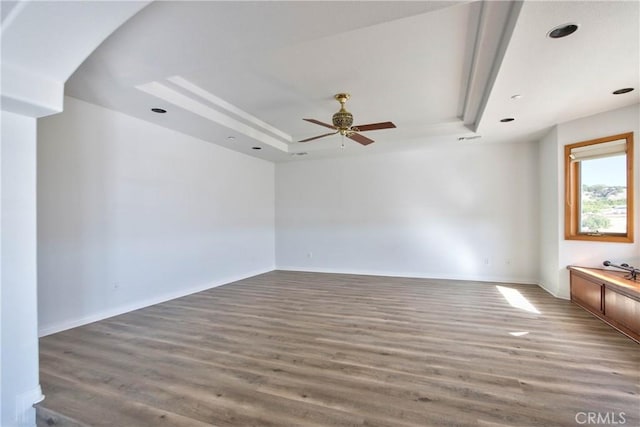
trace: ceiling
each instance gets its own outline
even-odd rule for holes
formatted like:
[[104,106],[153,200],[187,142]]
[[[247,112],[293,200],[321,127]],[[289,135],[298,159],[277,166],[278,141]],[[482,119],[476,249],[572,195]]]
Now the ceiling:
[[[640,102],[640,2],[604,2],[578,1],[486,2],[308,1],[290,2],[212,2],[157,1],[144,8],[103,42],[66,82],[66,94],[250,155],[275,162],[398,150],[436,144],[519,142],[539,139],[554,124]],[[332,96],[341,91],[353,95],[346,108],[353,113],[356,124],[393,121],[398,128],[365,133],[377,142],[366,147],[347,139],[341,149],[341,136],[337,135],[302,144],[295,141],[326,133],[327,129],[301,120],[311,117],[328,123],[339,106]],[[546,36],[553,27],[571,22],[580,29],[567,38],[553,39]],[[622,95],[611,95],[614,90],[632,86],[635,91]],[[153,107],[167,109],[166,115],[150,112]],[[463,141],[458,138],[480,135],[477,139]],[[513,122],[501,123],[500,119],[514,117]]]

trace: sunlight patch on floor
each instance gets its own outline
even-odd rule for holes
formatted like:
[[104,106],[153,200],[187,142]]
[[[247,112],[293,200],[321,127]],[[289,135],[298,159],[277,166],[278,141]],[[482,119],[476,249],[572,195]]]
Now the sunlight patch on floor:
[[496,287],[503,296],[511,306],[531,313],[540,314],[540,313],[519,291],[515,289],[501,286],[497,285]]

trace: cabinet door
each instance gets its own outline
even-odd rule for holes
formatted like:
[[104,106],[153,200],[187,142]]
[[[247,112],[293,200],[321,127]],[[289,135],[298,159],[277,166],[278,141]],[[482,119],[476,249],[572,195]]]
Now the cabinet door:
[[605,287],[604,295],[605,316],[610,319],[628,328],[638,334],[640,334],[640,302],[621,294],[619,294]]
[[571,298],[585,307],[597,312],[602,313],[602,286],[600,283],[591,281],[575,274],[571,274]]

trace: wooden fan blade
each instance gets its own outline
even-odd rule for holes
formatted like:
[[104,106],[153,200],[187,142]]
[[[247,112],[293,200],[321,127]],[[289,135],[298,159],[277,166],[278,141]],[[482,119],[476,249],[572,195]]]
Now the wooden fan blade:
[[381,123],[366,124],[364,125],[352,126],[352,130],[353,129],[359,132],[375,130],[383,129],[394,128],[396,127],[394,123],[390,122],[379,122]]
[[334,126],[314,119],[309,119],[305,118],[303,120],[316,124],[329,128],[334,129],[338,129]]
[[349,138],[365,146],[374,142],[375,141],[357,133],[353,133],[349,135],[346,136]]
[[332,135],[333,135],[339,132],[332,132],[330,133],[329,133],[317,136],[302,140],[298,141],[299,142],[306,142],[321,138]]

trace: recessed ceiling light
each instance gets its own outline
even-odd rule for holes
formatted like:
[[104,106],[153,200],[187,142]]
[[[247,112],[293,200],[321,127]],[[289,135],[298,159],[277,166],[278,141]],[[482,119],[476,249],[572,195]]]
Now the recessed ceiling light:
[[499,121],[505,123],[507,122],[511,122],[515,120],[514,118],[504,118]]
[[165,109],[159,108],[151,108],[151,111],[155,113],[163,114],[167,112]]
[[619,89],[612,92],[612,94],[616,95],[628,93],[634,90],[634,88],[621,88],[623,89]]
[[253,146],[252,149],[255,150],[260,150],[263,148],[258,146]]
[[228,136],[227,139],[230,140],[235,140],[235,137],[233,136]]
[[578,29],[578,25],[574,24],[564,24],[554,28],[547,33],[547,37],[555,39],[562,38],[570,35],[574,33]]
[[521,97],[523,96],[519,94],[515,94],[511,96],[511,99],[515,100],[523,98]]
[[307,152],[295,152],[290,154],[292,155],[290,156],[304,156],[308,154]]

